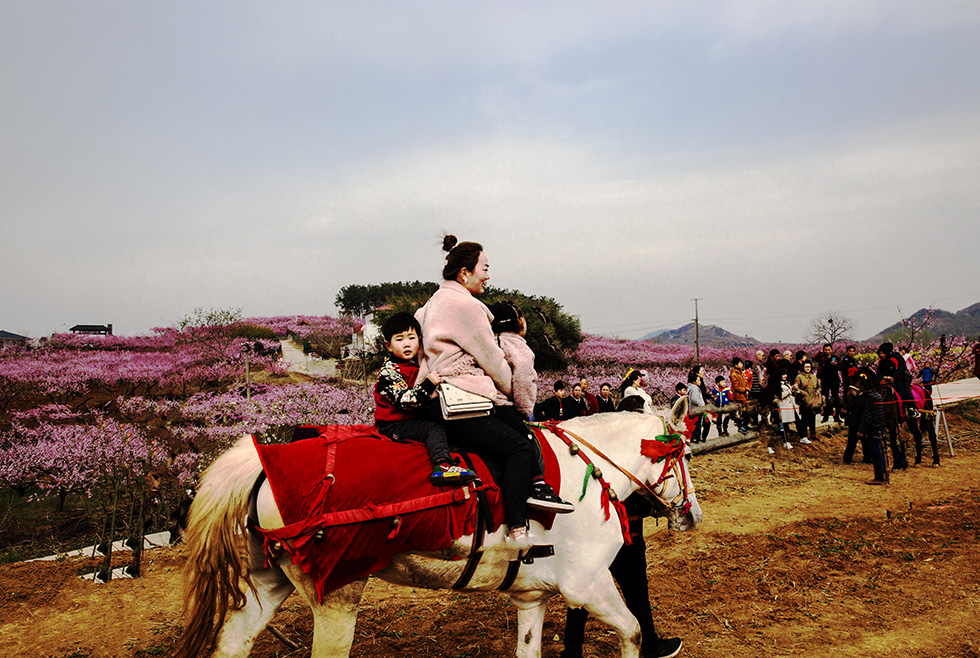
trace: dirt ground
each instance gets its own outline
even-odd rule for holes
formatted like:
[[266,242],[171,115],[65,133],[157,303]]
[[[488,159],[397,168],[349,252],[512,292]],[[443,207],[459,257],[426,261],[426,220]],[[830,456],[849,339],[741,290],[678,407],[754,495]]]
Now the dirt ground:
[[[841,465],[845,435],[828,433],[812,446],[778,451],[773,458],[756,442],[697,457],[694,476],[705,519],[697,532],[676,534],[648,519],[648,560],[655,620],[663,633],[684,638],[683,656],[716,658],[769,656],[928,657],[980,658],[980,507],[980,415],[974,403],[961,406],[951,424],[957,456],[951,459],[944,448],[941,468],[923,466],[892,474],[890,486],[869,487],[870,464]],[[97,585],[75,576],[96,563],[92,560],[0,565],[0,655],[56,658],[165,655],[180,627],[182,554],[178,547],[145,553],[145,577]],[[361,608],[352,657],[422,656],[457,657],[505,656],[514,654],[516,613],[505,596],[407,589],[372,580]],[[276,617],[274,627],[299,649],[292,649],[270,632],[263,633],[253,655],[264,658],[309,656],[312,616],[294,594]],[[565,608],[556,596],[546,619],[543,656],[559,656]],[[586,656],[618,656],[614,637],[603,624],[589,621]]]

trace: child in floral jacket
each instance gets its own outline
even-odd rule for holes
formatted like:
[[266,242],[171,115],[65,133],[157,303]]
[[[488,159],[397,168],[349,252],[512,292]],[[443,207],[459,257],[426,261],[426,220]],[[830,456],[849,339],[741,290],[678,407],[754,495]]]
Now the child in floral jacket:
[[440,381],[438,373],[433,372],[416,385],[419,369],[417,358],[421,333],[420,325],[413,316],[407,313],[396,313],[385,322],[382,329],[387,355],[379,373],[374,392],[375,402],[375,422],[380,433],[396,441],[419,441],[426,445],[433,467],[430,480],[433,484],[458,486],[477,480],[477,473],[454,464],[450,453],[445,428],[438,423],[423,419],[422,407],[432,395]]

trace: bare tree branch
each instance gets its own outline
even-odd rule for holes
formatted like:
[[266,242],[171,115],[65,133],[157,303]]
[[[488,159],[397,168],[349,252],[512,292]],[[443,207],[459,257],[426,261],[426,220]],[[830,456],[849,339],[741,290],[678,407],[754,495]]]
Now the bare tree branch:
[[853,340],[854,324],[853,320],[836,311],[826,311],[811,320],[805,339],[809,342],[815,344],[833,344]]

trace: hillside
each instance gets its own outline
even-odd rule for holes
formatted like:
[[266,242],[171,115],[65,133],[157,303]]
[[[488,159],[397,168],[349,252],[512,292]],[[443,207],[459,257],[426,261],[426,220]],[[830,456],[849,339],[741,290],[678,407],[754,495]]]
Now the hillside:
[[[965,336],[970,339],[980,340],[980,302],[955,312],[934,308],[932,319],[925,334],[932,339],[944,333],[950,336]],[[735,335],[719,326],[701,324],[699,332],[700,345],[719,348],[756,346],[762,343],[752,337]],[[640,339],[666,344],[694,345],[694,323],[692,322],[675,329],[665,330],[648,334]],[[869,343],[875,343],[890,340],[897,343],[901,342],[901,323],[895,323],[863,341]],[[924,308],[915,312],[910,318],[917,326],[929,314],[929,309]]]
[[[758,340],[748,336],[739,336],[713,325],[700,324],[699,329],[699,340],[701,345],[719,348],[734,347],[748,347],[760,344]],[[695,341],[694,323],[692,322],[677,329],[667,330],[649,334],[641,339],[668,344],[688,344],[693,345]]]
[[[964,335],[968,338],[977,338],[980,334],[980,303],[976,303],[954,313],[940,309],[934,309],[932,321],[927,329],[930,336],[934,337],[943,334],[951,336],[959,336]],[[901,323],[895,323],[869,338],[867,342],[877,342],[887,338],[894,339],[899,338],[895,335],[901,330]],[[918,326],[930,311],[924,308],[915,312],[910,318]]]

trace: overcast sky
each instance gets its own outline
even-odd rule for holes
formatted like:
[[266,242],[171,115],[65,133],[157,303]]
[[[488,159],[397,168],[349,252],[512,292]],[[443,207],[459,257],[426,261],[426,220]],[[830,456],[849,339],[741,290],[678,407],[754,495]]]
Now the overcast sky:
[[895,0],[578,3],[493,2],[46,2],[4,0],[0,13],[0,329],[38,337],[82,323],[113,323],[117,334],[135,335],[174,324],[197,308],[241,308],[245,315],[337,314],[332,302],[342,285],[404,280],[438,280],[444,260],[438,244],[443,230],[483,244],[491,264],[492,285],[554,297],[592,333],[634,338],[691,321],[697,297],[701,322],[767,341],[801,341],[812,317],[833,309],[853,319],[861,339],[928,304],[954,311],[980,301],[980,4],[974,0],[915,2]]

